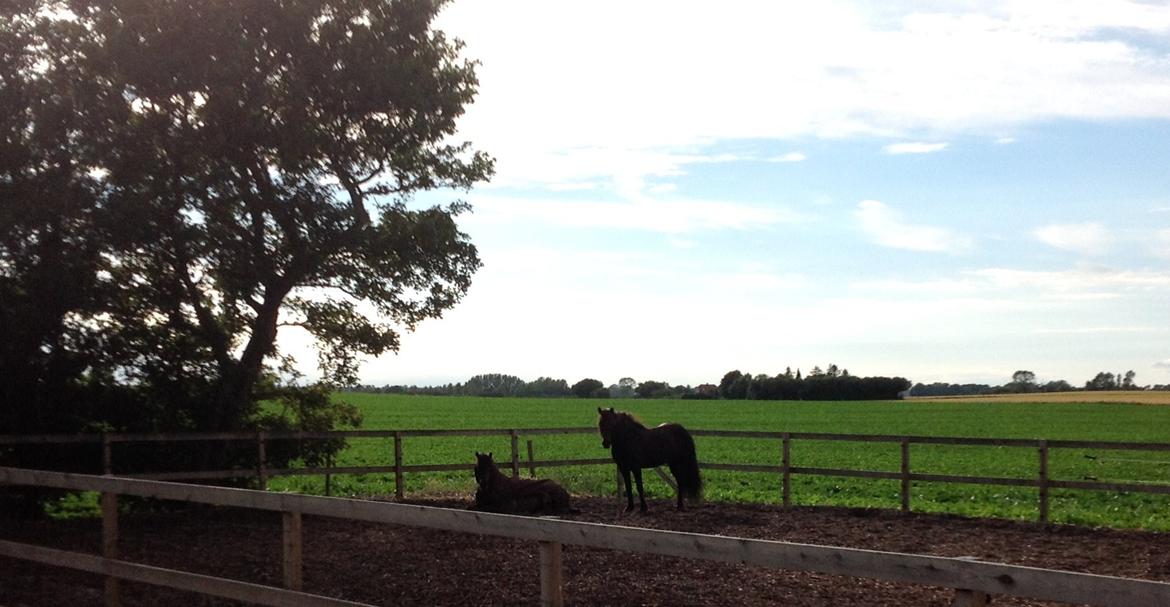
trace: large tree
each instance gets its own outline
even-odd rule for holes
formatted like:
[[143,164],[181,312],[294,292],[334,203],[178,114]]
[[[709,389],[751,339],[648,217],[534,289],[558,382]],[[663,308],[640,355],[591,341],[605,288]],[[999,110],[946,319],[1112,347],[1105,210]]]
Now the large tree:
[[9,3],[0,15],[0,336],[0,432],[17,429],[50,430],[62,418],[61,403],[77,400],[69,389],[94,357],[95,337],[78,320],[98,313],[106,295],[97,277],[106,266],[102,256],[105,240],[98,211],[109,187],[89,171],[93,163],[93,140],[84,136],[86,126],[104,120],[94,94],[95,84],[83,81],[72,68],[77,56],[68,50],[69,22],[57,22],[61,27],[46,27],[45,19],[38,19],[39,2],[28,0]]
[[1037,391],[1036,377],[1033,371],[1025,370],[1016,370],[1012,376],[1012,381],[1003,387],[1004,391],[1020,393],[1029,393]]
[[1092,379],[1087,381],[1084,389],[1088,391],[1101,391],[1114,390],[1118,389],[1118,384],[1116,376],[1112,373],[1106,372],[1100,372]]
[[[89,357],[86,374],[146,388],[160,399],[189,403],[175,423],[206,430],[236,429],[255,411],[256,391],[267,368],[282,361],[275,347],[278,327],[299,326],[316,338],[325,379],[345,384],[354,379],[358,357],[396,350],[400,333],[458,303],[480,263],[475,248],[454,221],[466,204],[418,205],[413,195],[424,190],[463,191],[491,175],[491,159],[456,139],[456,122],[476,93],[475,63],[460,57],[461,44],[431,27],[442,0],[20,0],[0,20],[12,18],[0,51],[5,110],[27,108],[33,92],[61,115],[23,111],[23,124],[6,125],[11,133],[53,132],[53,121],[67,123],[19,168],[5,167],[0,204],[6,239],[0,259],[0,287],[32,302],[28,283],[61,290],[68,286],[31,275],[48,271],[53,254],[80,265],[85,289],[56,317],[85,335],[100,336],[100,353]],[[79,207],[55,233],[50,216],[32,230],[11,219],[34,210],[51,215],[42,192],[80,193]],[[37,245],[53,252],[36,258],[9,243],[9,232],[25,234],[25,250]],[[44,189],[32,192],[11,175],[34,174],[48,181]]]
[[572,386],[570,390],[573,395],[579,398],[607,398],[610,396],[603,383],[599,380],[591,378],[586,378],[579,381]]

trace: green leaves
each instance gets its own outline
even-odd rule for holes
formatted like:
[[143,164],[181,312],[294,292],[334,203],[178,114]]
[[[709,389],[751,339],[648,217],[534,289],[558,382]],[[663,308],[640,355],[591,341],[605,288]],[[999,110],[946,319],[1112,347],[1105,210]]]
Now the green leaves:
[[[60,308],[40,311],[48,334],[29,338],[36,350],[70,317],[79,344],[88,337],[101,346],[84,352],[86,374],[132,382],[147,393],[201,395],[204,410],[182,418],[204,429],[229,429],[244,423],[258,379],[279,356],[275,346],[278,327],[299,325],[319,340],[321,369],[330,384],[354,382],[360,357],[395,350],[400,332],[439,315],[462,299],[480,262],[475,248],[454,222],[464,203],[413,210],[407,204],[418,191],[440,188],[464,190],[492,175],[492,159],[454,138],[457,120],[476,93],[475,62],[460,57],[461,44],[430,28],[442,3],[425,0],[68,0],[72,18],[59,18],[52,0],[28,0],[0,13],[0,109],[0,174],[0,288],[6,300],[36,301],[24,286],[53,271],[76,284]],[[67,273],[45,262],[51,258],[75,262]],[[21,323],[9,312],[4,325]]]
[[288,301],[287,308],[291,316],[299,316],[299,322],[289,322],[303,328],[316,338],[319,344],[318,356],[321,370],[327,383],[343,386],[357,383],[358,354],[377,355],[399,348],[399,334],[390,325],[375,322],[360,312],[353,301],[330,299],[315,301],[296,297]]

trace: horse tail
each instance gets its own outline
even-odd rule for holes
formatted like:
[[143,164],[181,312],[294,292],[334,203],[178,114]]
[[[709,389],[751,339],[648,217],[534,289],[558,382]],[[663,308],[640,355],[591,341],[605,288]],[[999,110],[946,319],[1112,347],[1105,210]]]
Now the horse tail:
[[680,427],[680,438],[683,444],[684,452],[678,462],[671,467],[676,479],[680,494],[688,498],[697,499],[702,497],[702,482],[693,439],[688,432]]

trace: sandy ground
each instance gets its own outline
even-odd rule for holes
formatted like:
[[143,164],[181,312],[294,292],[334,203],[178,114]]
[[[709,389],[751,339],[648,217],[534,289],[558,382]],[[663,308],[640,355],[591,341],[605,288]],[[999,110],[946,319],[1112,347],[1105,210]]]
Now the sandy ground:
[[[1170,534],[1040,525],[1020,522],[841,508],[791,508],[746,504],[708,503],[677,513],[667,501],[653,502],[649,514],[620,515],[614,498],[576,498],[578,513],[566,519],[922,554],[972,557],[989,561],[1170,581]],[[380,605],[538,605],[539,556],[536,543],[314,517],[305,517],[305,591]],[[949,605],[952,595],[950,590],[869,580],[567,546],[564,550],[564,589],[567,605],[670,605],[909,606]],[[280,585],[280,518],[274,513],[203,507],[122,516],[120,553],[128,560],[269,585]],[[0,558],[0,606],[101,605],[102,579],[94,575]],[[97,520],[20,522],[0,516],[0,538],[95,553],[99,552],[100,524]],[[234,603],[128,582],[123,587],[124,605],[228,605]],[[471,496],[410,500],[414,503],[450,507],[467,507]],[[1045,605],[1006,597],[993,597],[993,605]]]

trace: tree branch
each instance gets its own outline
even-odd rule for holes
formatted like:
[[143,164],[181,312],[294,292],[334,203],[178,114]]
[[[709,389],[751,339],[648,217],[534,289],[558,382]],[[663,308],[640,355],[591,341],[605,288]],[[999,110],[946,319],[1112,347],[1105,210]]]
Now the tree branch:
[[364,205],[365,195],[360,186],[369,179],[359,181],[347,171],[331,159],[330,164],[339,181],[350,197],[350,209],[355,221],[355,228],[359,229],[369,225],[371,220]]

